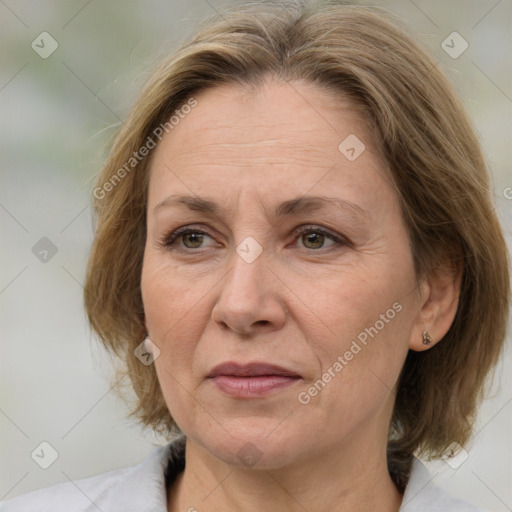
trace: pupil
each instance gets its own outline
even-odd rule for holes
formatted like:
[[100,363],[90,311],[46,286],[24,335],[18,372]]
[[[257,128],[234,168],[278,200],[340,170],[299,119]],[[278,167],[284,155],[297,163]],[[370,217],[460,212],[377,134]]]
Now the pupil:
[[314,233],[310,233],[306,235],[305,235],[307,243],[304,244],[308,247],[314,246],[312,247],[317,248],[321,246],[323,242],[323,236],[322,234]]
[[184,239],[185,244],[188,248],[190,244],[194,247],[196,247],[200,245],[202,241],[202,235],[197,233],[193,233],[189,234],[186,234],[184,238]]

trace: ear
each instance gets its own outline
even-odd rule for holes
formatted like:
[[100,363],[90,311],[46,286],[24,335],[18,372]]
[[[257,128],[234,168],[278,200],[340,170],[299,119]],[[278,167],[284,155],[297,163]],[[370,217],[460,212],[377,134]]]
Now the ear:
[[[446,334],[450,328],[455,317],[458,305],[462,275],[462,269],[458,269],[443,267],[433,271],[421,282],[419,290],[419,309],[417,318],[412,330],[408,348],[415,351],[422,351],[427,350],[439,342]],[[426,346],[423,342],[423,331],[428,331],[433,341]]]

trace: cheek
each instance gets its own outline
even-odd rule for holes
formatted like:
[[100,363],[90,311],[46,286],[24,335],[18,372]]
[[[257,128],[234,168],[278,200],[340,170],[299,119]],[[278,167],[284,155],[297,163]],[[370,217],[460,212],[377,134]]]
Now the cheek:
[[[298,400],[303,405],[303,409],[309,422],[315,423],[315,419],[323,418],[323,422],[337,429],[338,434],[354,432],[369,422],[371,418],[379,417],[384,433],[394,399],[394,390],[408,350],[404,338],[403,326],[400,316],[404,310],[397,313],[392,307],[383,310],[384,316],[388,310],[387,324],[377,316],[366,313],[359,315],[354,313],[349,327],[341,323],[336,340],[331,335],[331,343],[315,347],[315,352],[319,356],[321,369],[316,378],[306,383]],[[370,316],[373,320],[367,321]]]
[[[394,340],[401,331],[404,307],[411,284],[407,281],[406,270],[399,277],[390,266],[383,265],[376,259],[362,264],[357,263],[347,267],[339,268],[317,280],[313,293],[302,293],[301,302],[302,314],[295,314],[305,329],[316,331],[310,333],[324,351],[339,354],[348,349],[352,341],[358,337],[364,343],[365,337],[369,340],[374,338]],[[296,289],[300,288],[296,282]]]
[[141,290],[147,327],[154,341],[166,345],[168,340],[172,341],[184,326],[193,328],[198,325],[197,316],[201,309],[201,299],[207,288],[181,277],[179,269],[173,265],[169,265],[162,256],[150,252],[145,256],[141,280]]
[[165,401],[172,417],[181,429],[187,429],[188,422],[192,419],[195,405],[189,394],[194,386],[190,370],[192,365],[195,346],[193,340],[197,338],[201,323],[197,316],[200,309],[193,306],[197,302],[192,292],[186,291],[180,279],[176,279],[174,271],[148,257],[144,263],[141,282],[141,290],[143,299],[147,328],[152,340],[160,348],[160,355],[155,361],[155,368]]
[[320,381],[316,386],[320,391],[308,388],[307,393],[311,400],[319,405],[325,402],[341,406],[343,415],[365,410],[365,403],[369,408],[385,399],[395,385],[408,351],[408,341],[414,310],[409,303],[411,298],[409,292],[414,281],[413,272],[402,271],[400,276],[389,266],[375,265],[375,267],[354,268],[339,276],[337,283],[331,281],[319,286],[320,293],[313,295],[308,304],[312,310],[320,312],[322,333],[317,333],[310,338],[319,361]]
[[200,309],[197,298],[192,289],[187,289],[186,285],[176,276],[176,272],[149,255],[144,262],[141,281],[141,290],[146,321],[146,326],[152,340],[160,348],[160,355],[156,362],[160,380],[169,384],[173,376],[185,385],[188,374],[187,370],[191,365],[194,348],[194,344],[190,341],[198,338],[202,323],[199,317]]

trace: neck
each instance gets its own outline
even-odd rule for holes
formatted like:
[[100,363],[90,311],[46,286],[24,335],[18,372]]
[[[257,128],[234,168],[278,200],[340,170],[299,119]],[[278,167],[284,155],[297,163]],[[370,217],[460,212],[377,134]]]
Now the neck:
[[362,450],[332,449],[308,458],[277,469],[264,470],[226,464],[196,443],[187,438],[186,453],[186,468],[168,490],[168,512],[186,511],[215,512],[250,512],[268,509],[268,504],[272,502],[272,510],[280,512],[302,512],[306,510],[328,510],[334,512],[361,512],[374,509],[383,512],[398,512],[403,498],[388,473],[385,450],[375,450],[375,446],[367,446]]

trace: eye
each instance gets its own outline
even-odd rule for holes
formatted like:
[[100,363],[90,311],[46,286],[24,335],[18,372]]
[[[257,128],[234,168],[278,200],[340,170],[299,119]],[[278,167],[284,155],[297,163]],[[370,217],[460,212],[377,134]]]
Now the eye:
[[[214,239],[206,232],[202,230],[188,226],[176,230],[165,236],[160,240],[160,244],[166,248],[172,250],[180,250],[184,251],[191,250],[200,249],[215,245]],[[302,248],[312,250],[316,250],[325,249],[336,245],[343,246],[350,245],[349,241],[343,237],[330,232],[318,226],[304,226],[295,231],[296,243]]]
[[[299,229],[297,233],[298,237],[297,239],[304,248],[316,250],[322,249],[336,245],[346,245],[349,243],[341,237],[335,235],[317,226],[306,226]],[[330,242],[326,246],[326,242]]]
[[205,247],[203,243],[209,239],[212,241],[214,240],[205,232],[197,229],[193,229],[189,227],[181,228],[167,235],[162,242],[163,245],[168,248],[175,248],[179,244],[178,248],[189,249],[197,249]]

